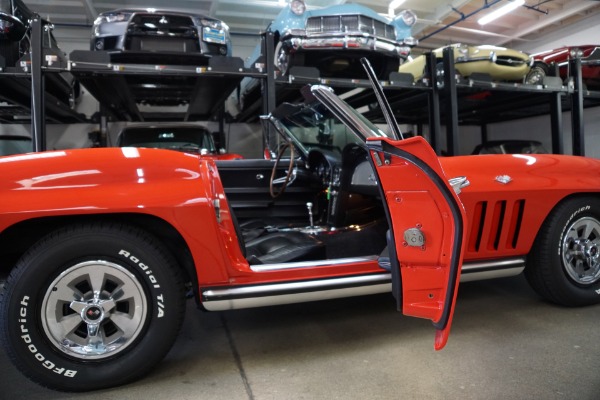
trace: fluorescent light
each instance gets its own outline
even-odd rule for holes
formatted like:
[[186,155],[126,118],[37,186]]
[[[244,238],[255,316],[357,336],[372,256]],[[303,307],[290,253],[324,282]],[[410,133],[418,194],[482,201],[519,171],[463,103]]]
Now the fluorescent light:
[[479,25],[484,25],[510,12],[525,4],[525,0],[513,0],[507,4],[500,8],[499,8],[483,17],[478,20]]
[[406,0],[393,0],[389,3],[388,10],[388,14],[390,18],[393,18],[395,14],[395,10],[401,6]]

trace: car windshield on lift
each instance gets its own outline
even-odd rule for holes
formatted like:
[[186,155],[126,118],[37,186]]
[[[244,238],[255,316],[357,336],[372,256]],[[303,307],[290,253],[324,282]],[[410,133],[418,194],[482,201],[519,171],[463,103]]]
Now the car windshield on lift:
[[[333,112],[322,103],[314,102],[304,105],[297,105],[285,104],[272,114],[280,122],[296,144],[305,154],[314,148],[326,149],[340,152],[346,145],[353,143],[364,147],[366,137],[388,137],[386,133],[368,120],[363,116],[332,93],[330,98],[336,102],[336,113]],[[343,111],[345,122],[341,122],[338,111]]]
[[132,127],[126,129],[121,136],[119,146],[122,147],[128,146],[135,147],[160,148],[184,151],[194,151],[199,152],[203,150],[212,153],[216,153],[216,148],[212,138],[209,132],[201,128],[195,127]]

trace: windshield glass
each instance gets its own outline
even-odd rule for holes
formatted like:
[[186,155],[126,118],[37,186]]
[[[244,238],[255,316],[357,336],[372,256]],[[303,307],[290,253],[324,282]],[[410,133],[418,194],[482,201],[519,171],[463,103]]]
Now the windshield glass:
[[[317,102],[302,106],[288,106],[292,111],[283,116],[279,116],[278,120],[300,149],[306,153],[315,148],[326,149],[341,152],[345,146],[352,143],[364,146],[365,140],[362,132],[370,130],[369,136],[386,136],[388,135],[349,106],[345,110],[351,112],[353,121],[362,125],[361,130],[350,124],[345,124],[331,111],[322,104]],[[337,100],[344,104],[340,99],[336,97]]]
[[34,151],[33,150],[33,144],[31,138],[27,137],[7,136],[0,136],[0,156],[7,155],[20,154]]
[[119,140],[119,146],[124,147],[128,146],[137,147],[158,148],[185,151],[197,151],[206,150],[210,153],[216,152],[216,150],[213,139],[209,132],[202,127],[166,127],[154,126],[152,127],[130,127],[123,131]]

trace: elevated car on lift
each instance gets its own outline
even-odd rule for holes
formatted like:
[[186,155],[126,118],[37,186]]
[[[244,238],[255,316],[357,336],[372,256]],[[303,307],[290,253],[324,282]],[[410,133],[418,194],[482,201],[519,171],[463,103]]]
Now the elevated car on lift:
[[[482,45],[475,46],[458,43],[433,50],[436,60],[435,70],[437,82],[442,83],[444,74],[443,61],[443,50],[447,47],[451,49],[456,72],[466,79],[476,73],[489,75],[492,80],[499,81],[524,82],[533,62],[532,58],[527,54],[523,52],[498,46]],[[399,68],[399,72],[411,74],[416,82],[425,78],[429,79],[426,69],[426,55],[419,55],[402,64]]]
[[[19,72],[31,72],[31,24],[36,14],[21,0],[1,0],[0,5],[0,70]],[[45,85],[46,93],[50,94],[55,100],[71,108],[75,107],[81,96],[81,88],[79,82],[67,71],[68,65],[67,56],[60,48],[53,34],[54,26],[48,21],[39,17],[42,25],[42,49],[44,66],[47,72],[56,72],[46,74]],[[6,82],[4,96],[10,96],[12,91],[18,89],[8,88]]]
[[[364,78],[364,71],[360,63],[361,57],[368,57],[379,80],[389,80],[389,73],[398,71],[398,66],[406,60],[417,41],[412,35],[412,28],[417,21],[416,14],[409,10],[403,10],[393,17],[380,15],[371,9],[362,5],[348,3],[319,8],[307,6],[305,0],[294,0],[285,6],[265,30],[273,34],[274,57],[272,61],[279,76],[288,76],[292,67],[315,67],[320,77],[356,79]],[[258,79],[247,78],[242,81],[240,90],[233,95],[228,104],[228,110],[231,115],[236,116],[258,100],[260,96]],[[248,68],[265,68],[266,61],[263,46],[259,43],[245,63]]]
[[[200,14],[174,10],[149,8],[122,8],[99,14],[93,24],[90,45],[91,50],[114,52],[113,59],[122,62],[133,62],[167,64],[178,64],[187,59],[191,62],[199,62],[194,56],[232,56],[232,45],[228,26],[223,21]],[[183,55],[189,56],[175,61],[171,58]]]
[[570,61],[579,58],[581,63],[581,74],[583,82],[589,89],[600,90],[600,45],[582,45],[578,46],[568,46],[533,54],[534,64],[527,79],[533,83],[543,84],[543,79],[547,76],[555,76],[558,70],[558,75],[564,82],[568,82],[569,77],[572,76]]

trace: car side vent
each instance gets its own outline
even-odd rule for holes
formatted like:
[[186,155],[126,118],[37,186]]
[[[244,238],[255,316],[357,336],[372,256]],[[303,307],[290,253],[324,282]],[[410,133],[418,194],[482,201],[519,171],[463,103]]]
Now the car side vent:
[[479,202],[475,205],[467,247],[467,251],[471,252],[488,251],[497,251],[501,249],[516,249],[522,222],[525,204],[524,200],[520,199],[515,201],[502,200],[494,202],[489,202],[485,201]]

